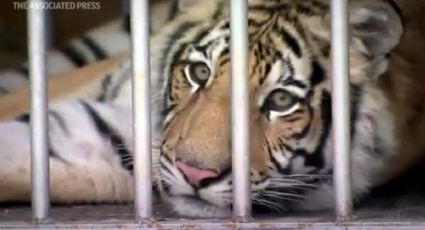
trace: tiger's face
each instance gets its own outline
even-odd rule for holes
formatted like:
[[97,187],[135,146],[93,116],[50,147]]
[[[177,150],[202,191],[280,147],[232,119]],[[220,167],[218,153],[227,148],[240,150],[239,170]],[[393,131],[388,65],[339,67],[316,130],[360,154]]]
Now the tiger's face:
[[[249,94],[250,116],[249,122],[250,136],[250,160],[251,188],[254,210],[284,211],[302,199],[322,184],[329,184],[332,170],[331,107],[329,8],[326,1],[283,1],[250,1],[249,18]],[[215,9],[208,9],[212,16],[206,20],[183,24],[173,31],[173,44],[166,48],[161,58],[169,65],[162,71],[165,90],[162,121],[162,143],[160,147],[161,174],[159,180],[164,197],[178,214],[188,216],[217,217],[230,215],[232,200],[232,191],[230,137],[230,30],[226,4],[218,0]],[[350,49],[352,88],[357,89],[374,77],[386,70],[386,52],[381,54],[378,45],[369,46],[361,36],[353,37]],[[356,22],[355,26],[365,26],[366,21]],[[392,10],[385,4],[378,9]]]

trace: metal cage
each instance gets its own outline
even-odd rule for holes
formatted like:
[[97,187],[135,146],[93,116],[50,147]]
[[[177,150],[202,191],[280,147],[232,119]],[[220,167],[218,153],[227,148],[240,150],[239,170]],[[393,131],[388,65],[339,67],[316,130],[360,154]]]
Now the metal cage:
[[[33,223],[7,224],[0,224],[0,227],[85,228],[141,228],[207,228],[211,229],[230,228],[280,228],[325,229],[372,228],[399,229],[403,227],[420,229],[423,225],[414,222],[395,225],[390,223],[360,222],[352,222],[352,202],[350,174],[349,89],[348,76],[349,67],[348,54],[348,19],[347,0],[331,0],[332,20],[333,101],[333,117],[335,152],[334,176],[336,209],[335,216],[328,221],[306,221],[301,218],[290,221],[280,218],[252,219],[249,185],[249,146],[248,111],[248,75],[247,0],[231,0],[231,38],[232,82],[239,82],[231,86],[232,106],[232,131],[233,177],[239,179],[233,180],[234,218],[227,220],[159,220],[154,218],[152,205],[151,152],[149,55],[149,0],[131,0],[131,7],[133,79],[134,125],[134,143],[135,155],[134,159],[135,201],[135,217],[134,221],[84,223],[60,222],[49,220],[49,176],[47,150],[47,121],[46,66],[45,60],[46,48],[46,31],[45,27],[46,13],[43,9],[28,9],[28,13],[31,87],[31,139],[32,161],[32,195]],[[44,1],[42,0],[29,0],[35,3]],[[238,115],[234,112],[237,104]]]

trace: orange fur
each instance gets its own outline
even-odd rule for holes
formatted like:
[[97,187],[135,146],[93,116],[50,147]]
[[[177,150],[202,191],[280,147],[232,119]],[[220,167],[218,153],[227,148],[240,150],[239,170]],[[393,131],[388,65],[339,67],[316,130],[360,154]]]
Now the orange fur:
[[[53,102],[61,100],[76,98],[92,98],[100,89],[102,80],[106,75],[109,72],[118,66],[127,56],[125,53],[112,58],[69,72],[71,73],[60,74],[57,76],[49,78],[48,89],[49,102]],[[0,97],[0,121],[10,119],[28,110],[29,104],[29,94],[30,92],[28,87],[23,87],[23,88],[7,95]]]

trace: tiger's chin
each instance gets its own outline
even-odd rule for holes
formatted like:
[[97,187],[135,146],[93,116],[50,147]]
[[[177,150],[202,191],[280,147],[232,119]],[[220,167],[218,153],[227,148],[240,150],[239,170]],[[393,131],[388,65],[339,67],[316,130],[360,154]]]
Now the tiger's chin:
[[201,199],[193,196],[169,196],[164,199],[171,207],[173,215],[181,217],[192,218],[226,218],[231,217],[232,213],[230,207],[219,207]]

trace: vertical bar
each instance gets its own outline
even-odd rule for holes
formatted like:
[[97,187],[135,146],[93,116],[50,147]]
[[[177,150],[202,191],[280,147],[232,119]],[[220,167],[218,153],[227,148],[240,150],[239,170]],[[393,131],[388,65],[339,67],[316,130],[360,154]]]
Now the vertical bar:
[[135,206],[136,218],[140,220],[149,219],[152,215],[152,182],[151,175],[152,171],[151,142],[151,124],[150,101],[150,62],[149,58],[150,54],[149,47],[149,5],[148,0],[131,0],[131,19],[132,41],[133,94],[133,116],[134,148],[135,152],[134,161],[135,195]]
[[349,82],[348,29],[348,13],[347,0],[332,0],[331,4],[332,32],[332,96],[333,137],[334,147],[334,178],[335,192],[336,212],[338,220],[347,220],[350,216],[352,212],[352,199],[350,165],[350,120]]
[[31,154],[32,198],[33,217],[35,221],[42,221],[48,217],[49,207],[49,163],[48,159],[47,110],[46,67],[46,12],[43,8],[30,7],[42,4],[44,0],[31,0],[28,10],[28,35],[29,59],[31,90]]
[[231,82],[231,111],[232,133],[232,149],[233,187],[233,213],[235,218],[245,220],[251,217],[250,177],[250,173],[249,169],[250,165],[249,142],[249,100],[248,77],[248,37],[247,0],[231,0],[231,56],[232,64],[231,71],[232,75]]

